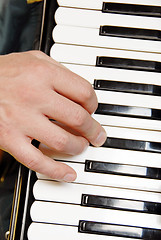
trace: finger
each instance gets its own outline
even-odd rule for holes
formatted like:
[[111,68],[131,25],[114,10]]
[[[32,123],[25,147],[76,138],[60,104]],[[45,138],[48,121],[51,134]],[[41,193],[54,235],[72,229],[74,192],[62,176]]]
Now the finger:
[[95,146],[100,146],[105,142],[106,138],[106,133],[100,124],[95,120],[91,117],[91,116],[84,108],[68,99],[56,93],[48,95],[47,100],[48,102],[52,102],[55,104],[53,105],[47,105],[43,110],[45,115],[59,122],[64,124],[78,132],[78,133],[84,137],[91,143]]
[[31,139],[26,137],[26,138],[20,136],[12,139],[14,141],[8,147],[8,151],[20,162],[27,167],[35,171],[45,175],[53,179],[58,180],[70,182],[75,180],[76,176],[76,172],[70,167],[67,165],[60,162],[54,160],[42,154],[43,153],[32,145],[31,144]]
[[69,155],[67,154],[63,154],[56,151],[41,143],[39,145],[39,150],[45,155],[51,158],[55,159],[59,159],[64,160],[64,159],[69,160],[70,157],[70,159],[73,158],[74,160],[74,156]]
[[59,81],[53,81],[54,90],[60,94],[73,101],[79,104],[83,107],[91,114],[97,109],[98,103],[96,95],[90,83],[81,77],[74,73],[70,71],[65,69],[61,69],[61,73],[59,70]]
[[31,123],[26,123],[26,128],[28,129],[26,133],[29,136],[43,143],[53,149],[60,152],[72,155],[75,155],[81,153],[89,144],[87,140],[84,137],[80,136],[76,136],[72,134],[60,127],[51,122],[48,118],[42,115],[36,115],[36,116],[32,118],[32,127],[28,125]]
[[39,59],[46,60],[44,61],[50,63],[50,67],[51,71],[49,72],[48,70],[48,74],[52,80],[53,84],[53,89],[57,92],[66,97],[78,103],[82,106],[91,114],[97,109],[98,104],[96,95],[91,85],[88,81],[74,73],[53,59],[42,53],[37,51],[33,51],[32,54],[36,55]]

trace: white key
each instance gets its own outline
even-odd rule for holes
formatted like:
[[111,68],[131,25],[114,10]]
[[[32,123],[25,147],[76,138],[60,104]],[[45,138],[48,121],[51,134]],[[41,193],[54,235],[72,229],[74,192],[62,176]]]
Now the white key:
[[139,60],[156,61],[161,62],[161,54],[148,53],[142,52],[126,51],[122,50],[110,49],[99,48],[78,46],[74,45],[56,44],[54,44],[51,49],[50,53],[51,57],[60,62],[65,63],[71,63],[78,64],[95,66],[96,64],[96,60],[97,56],[103,56],[121,58],[125,58]]
[[130,128],[143,129],[148,130],[152,130],[161,131],[161,122],[160,120],[156,120],[142,119],[136,118],[113,116],[107,115],[93,114],[93,118],[98,121],[101,125],[108,126],[125,127]]
[[76,27],[57,25],[56,26],[53,31],[53,36],[54,42],[59,43],[71,44],[78,45],[108,48],[117,49],[132,50],[136,51],[155,52],[161,53],[161,42],[159,41],[140,40],[136,39],[114,37],[104,36],[100,36],[99,33],[99,29],[89,28]]
[[61,7],[60,7],[56,10],[55,17],[56,23],[62,25],[76,26],[92,28],[98,28],[102,25],[108,25],[115,26],[128,27],[158,30],[161,30],[161,19],[159,18],[151,17],[135,16],[129,15],[117,14],[116,18],[116,14],[104,13],[100,11],[96,11],[81,9]]
[[116,72],[116,69],[108,68],[103,68],[92,66],[79,65],[66,63],[64,65],[72,71],[88,80],[92,85],[94,83],[94,79],[110,80],[115,81],[126,82],[139,83],[156,85],[160,85],[161,87],[161,73],[152,72],[138,71],[129,70],[119,69],[118,68]]
[[[154,54],[144,53],[138,54],[138,52],[136,52],[130,56],[128,51],[111,50],[103,51],[107,49],[102,49],[86,47],[73,46],[69,45],[55,44],[52,48],[51,52],[51,56],[55,58],[59,61],[62,62],[68,62],[84,64],[95,64],[96,56],[100,55],[107,56],[111,56],[118,57],[122,56],[136,59],[134,58],[140,57],[140,59],[153,60],[159,60],[161,56],[157,57],[160,55]],[[160,109],[160,99],[159,97],[149,96],[145,96],[137,95],[137,99],[135,94],[121,93],[115,93],[104,91],[97,91],[98,95],[98,101],[102,103],[118,104],[123,105],[127,105],[127,103],[131,106],[149,107],[152,108]],[[71,52],[76,52],[72,56]],[[155,101],[151,101],[152,98]],[[117,101],[120,100],[121,98],[121,101]]]
[[[91,0],[93,1],[87,0],[78,0],[80,1],[74,0],[67,0],[69,1],[63,0],[57,0],[59,6],[63,6],[79,8],[92,9],[96,10],[100,10],[102,9],[102,5],[104,1],[102,0]],[[156,0],[134,0],[110,0],[109,2],[123,3],[134,4],[134,3],[140,5],[148,5],[157,6],[161,6],[161,5],[160,1]],[[107,0],[105,1],[108,2]]]
[[[53,236],[54,236],[54,240],[88,240],[126,240],[126,238],[109,236],[93,234],[78,233],[78,227],[76,226],[58,225],[52,224],[32,223],[29,228],[28,233],[28,240],[53,240]],[[132,238],[128,238],[128,240],[133,240]],[[140,239],[135,239],[138,240]]]
[[150,214],[130,212],[121,211],[106,209],[92,208],[88,208],[77,205],[65,204],[49,202],[43,202],[35,201],[32,206],[30,211],[32,220],[38,222],[54,223],[74,225],[78,226],[79,220],[95,221],[97,222],[112,223],[130,225],[134,226],[147,227],[152,228],[161,229],[161,216]]
[[[152,111],[151,108],[154,109],[161,109],[161,97],[155,96],[146,95],[129,93],[116,92],[99,90],[95,90],[98,100],[99,103],[112,104],[127,106],[140,107],[149,108],[151,109],[145,109],[145,114],[152,115]],[[144,111],[142,108],[141,113]]]
[[[63,202],[68,203],[81,204],[81,203],[82,194],[88,194],[102,196],[121,198],[137,200],[144,201],[156,202],[161,203],[161,194],[159,193],[154,193],[150,192],[140,191],[125,189],[116,188],[104,187],[90,185],[71,183],[59,182],[55,181],[51,181],[37,180],[34,185],[33,192],[34,196],[36,200],[49,201]],[[140,209],[142,209],[142,203],[137,202],[139,203]]]
[[[161,168],[161,154],[159,153],[144,152],[140,151],[136,151],[120,149],[113,148],[93,147],[89,146],[85,151],[80,154],[75,156],[71,156],[63,154],[53,153],[55,154],[50,155],[50,157],[56,160],[60,160],[59,159],[67,161],[85,163],[85,160],[92,160],[108,162],[125,164],[129,164],[133,165],[142,166]],[[48,155],[47,153],[47,149],[45,148],[44,147],[43,152],[44,154]]]
[[[85,172],[84,169],[85,165],[83,164],[77,163],[73,163],[63,162],[70,166],[76,171],[77,175],[77,177],[75,181],[76,183],[87,184],[102,186],[114,187],[130,189],[139,190],[149,191],[156,192],[160,192],[161,190],[161,182],[160,180],[150,179],[141,178],[124,176],[108,174],[95,173],[91,172]],[[37,173],[38,180],[39,179],[49,179],[49,178],[41,174]]]
[[[114,148],[100,147],[97,148],[93,147],[89,147],[83,152],[80,155],[74,156],[65,155],[56,153],[52,153],[48,148],[44,147],[41,150],[44,154],[50,156],[51,158],[64,160],[84,163],[86,159],[90,160],[94,160],[111,162],[118,163],[135,165],[142,166],[156,167],[160,168],[161,166],[161,157],[159,153],[146,152],[142,151],[127,150],[123,149],[119,149],[118,145],[118,149]],[[161,141],[161,132],[154,131],[150,131],[139,129],[133,129],[123,128],[119,127],[103,126],[106,132],[108,137],[125,139],[143,141],[153,142],[160,143]]]
[[79,1],[75,0],[67,0],[69,1],[63,0],[57,0],[57,1],[60,7],[61,6],[67,7],[82,8],[88,9],[101,10],[102,8],[102,6],[103,0],[95,0],[91,1],[83,0]]
[[150,131],[139,129],[132,129],[117,127],[110,127],[104,126],[104,128],[106,132],[108,137],[119,138],[128,139],[144,141],[157,142],[161,143],[161,132],[154,131]]

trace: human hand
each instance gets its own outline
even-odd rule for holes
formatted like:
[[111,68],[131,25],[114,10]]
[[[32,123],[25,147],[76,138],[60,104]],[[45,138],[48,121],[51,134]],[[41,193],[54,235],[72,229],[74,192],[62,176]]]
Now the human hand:
[[[31,51],[24,53],[18,53],[0,56],[0,148],[8,152],[12,155],[20,162],[29,168],[46,175],[54,179],[68,181],[72,181],[76,178],[76,174],[74,170],[63,163],[57,162],[45,155],[31,144],[31,140],[35,139],[55,150],[66,154],[75,155],[80,153],[88,146],[89,142],[95,146],[99,146],[103,144],[106,138],[105,132],[101,125],[90,116],[97,109],[97,98],[91,86],[87,81],[70,71],[62,65],[39,51]],[[78,133],[76,135],[51,121],[48,119],[52,119],[57,121]]]

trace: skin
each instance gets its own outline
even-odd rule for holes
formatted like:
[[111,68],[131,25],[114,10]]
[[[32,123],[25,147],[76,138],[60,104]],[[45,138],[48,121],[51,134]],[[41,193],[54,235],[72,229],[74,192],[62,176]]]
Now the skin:
[[[106,138],[106,133],[100,124],[90,116],[96,109],[98,105],[96,95],[90,84],[84,79],[69,70],[59,63],[39,51],[29,51],[31,52],[8,54],[10,55],[0,56],[0,147],[1,149],[8,152],[12,155],[20,162],[29,168],[46,175],[53,179],[68,181],[74,181],[77,175],[73,169],[66,165],[55,161],[43,153],[32,145],[31,141],[35,139],[57,152],[73,155],[79,154],[91,143],[95,146],[101,146],[104,142]],[[49,119],[53,119],[61,124],[52,123]]]

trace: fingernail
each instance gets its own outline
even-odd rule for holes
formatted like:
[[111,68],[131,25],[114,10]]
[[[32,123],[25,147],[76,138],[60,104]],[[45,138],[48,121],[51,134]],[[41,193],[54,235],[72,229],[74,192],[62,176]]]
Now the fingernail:
[[105,131],[104,131],[100,132],[100,133],[97,138],[95,142],[95,146],[99,146],[104,145],[102,144],[106,141],[107,135]]
[[68,182],[73,182],[75,180],[76,176],[75,174],[68,174],[64,176],[63,181]]

